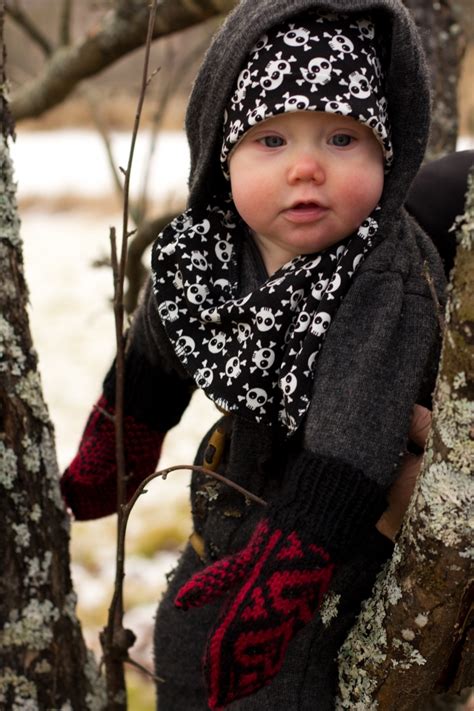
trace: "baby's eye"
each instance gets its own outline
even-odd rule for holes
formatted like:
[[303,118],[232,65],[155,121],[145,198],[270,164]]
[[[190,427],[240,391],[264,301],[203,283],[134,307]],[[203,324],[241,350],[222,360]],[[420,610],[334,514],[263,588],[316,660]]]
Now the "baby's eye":
[[283,146],[285,142],[284,139],[279,136],[275,135],[270,135],[260,138],[259,142],[266,147],[271,148],[277,148]]
[[337,134],[333,136],[330,140],[331,144],[337,147],[341,147],[341,148],[349,146],[353,142],[354,138],[350,135],[341,133],[342,134]]

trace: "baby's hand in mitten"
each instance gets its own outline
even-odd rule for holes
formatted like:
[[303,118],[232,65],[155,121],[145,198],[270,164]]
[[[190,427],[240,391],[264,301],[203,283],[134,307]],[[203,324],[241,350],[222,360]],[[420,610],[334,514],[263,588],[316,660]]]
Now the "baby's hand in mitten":
[[268,519],[262,519],[246,547],[235,555],[219,561],[197,574],[180,589],[175,601],[176,606],[183,609],[205,605],[230,592],[234,593],[227,602],[208,641],[205,664],[209,695],[209,707],[215,711],[235,700],[253,693],[273,679],[282,666],[288,645],[296,632],[312,619],[329,585],[333,573],[334,565],[325,551],[314,544],[306,541],[295,531],[285,532]]

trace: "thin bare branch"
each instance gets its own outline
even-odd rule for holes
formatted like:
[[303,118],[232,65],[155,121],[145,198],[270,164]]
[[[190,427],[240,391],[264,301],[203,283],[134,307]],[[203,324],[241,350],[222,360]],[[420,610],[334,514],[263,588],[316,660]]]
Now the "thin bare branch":
[[[143,0],[130,0],[117,4],[114,10],[106,14],[94,32],[87,33],[77,44],[67,47],[60,47],[54,52],[38,77],[15,92],[11,101],[12,112],[16,120],[39,115],[56,105],[72,92],[79,82],[98,73],[122,57],[144,44],[148,18],[148,3]],[[187,0],[161,0],[153,31],[153,40],[174,33],[228,11],[236,4],[236,0],[202,0],[198,3]]]
[[155,681],[162,682],[165,680],[159,677],[152,673],[149,669],[142,665],[132,658],[128,657],[125,661],[127,663],[141,671],[145,674],[150,677]]
[[111,253],[114,287],[114,311],[116,342],[116,365],[115,369],[116,383],[115,412],[115,450],[117,470],[117,532],[116,565],[114,591],[108,613],[107,625],[100,636],[103,651],[107,689],[108,711],[126,711],[126,686],[124,670],[124,662],[128,657],[128,648],[134,644],[134,634],[123,627],[123,589],[125,554],[120,532],[123,528],[123,510],[126,499],[127,476],[125,455],[124,416],[125,355],[124,348],[124,310],[123,299],[128,240],[130,233],[128,229],[130,181],[135,147],[148,80],[149,57],[158,0],[153,0],[149,12],[145,55],[141,89],[133,129],[123,191],[123,216],[120,256],[118,260],[115,229],[110,229]]
[[50,41],[37,26],[23,9],[18,2],[13,2],[5,2],[5,9],[6,13],[17,25],[41,50],[45,56],[49,57],[53,52],[53,47]]
[[63,0],[60,17],[59,35],[59,39],[60,45],[69,45],[71,38],[71,26],[72,18],[73,0]]

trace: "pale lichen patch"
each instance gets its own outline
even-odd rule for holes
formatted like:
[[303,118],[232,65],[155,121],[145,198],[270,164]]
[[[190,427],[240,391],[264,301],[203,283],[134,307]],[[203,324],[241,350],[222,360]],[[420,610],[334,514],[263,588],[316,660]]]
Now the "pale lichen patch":
[[325,597],[322,605],[320,609],[321,620],[324,626],[328,627],[333,619],[338,616],[338,608],[341,598],[340,594],[336,594],[330,591]]
[[0,708],[6,708],[7,698],[13,694],[13,699],[11,703],[8,707],[10,711],[38,711],[39,708],[38,703],[36,686],[32,681],[23,676],[18,674],[10,667],[6,667],[0,671]]
[[40,601],[33,598],[22,611],[10,611],[10,619],[0,631],[0,647],[20,647],[24,646],[30,649],[39,650],[46,649],[53,639],[53,625],[59,618],[59,611],[50,600]]
[[0,372],[7,372],[15,376],[21,376],[25,367],[26,359],[21,345],[21,341],[14,328],[4,316],[0,315]]
[[401,633],[404,640],[409,641],[413,641],[415,638],[415,634],[412,629],[404,628]]
[[32,521],[36,523],[40,521],[41,520],[41,516],[42,514],[40,506],[38,504],[34,504],[30,512],[29,516],[31,520]]
[[16,384],[16,392],[23,402],[28,405],[32,412],[34,417],[45,423],[49,423],[49,416],[48,411],[43,399],[41,391],[41,382],[39,373],[31,370]]
[[35,666],[35,672],[38,673],[49,673],[52,671],[52,667],[50,663],[45,659],[41,659]]
[[46,584],[47,584],[52,561],[52,555],[51,551],[46,551],[42,562],[38,557],[26,558],[25,561],[27,568],[27,579],[25,582],[34,589]]
[[11,528],[14,532],[15,536],[14,538],[15,546],[19,549],[25,548],[29,547],[31,539],[30,532],[26,524],[20,523],[22,524],[12,524]]
[[468,477],[460,476],[458,470],[447,462],[434,463],[426,470],[420,481],[420,487],[419,494],[424,498],[424,505],[419,507],[419,520],[418,535],[419,539],[427,537],[437,539],[446,546],[458,549],[463,540],[471,540],[473,523],[469,516],[470,502],[472,498],[472,486]]
[[25,469],[31,473],[35,473],[39,472],[41,464],[41,460],[39,448],[29,435],[25,435],[22,440],[23,451],[22,458]]
[[426,659],[421,655],[419,651],[412,646],[408,641],[404,641],[394,638],[393,643],[394,648],[398,650],[403,656],[398,658],[396,666],[400,667],[402,669],[409,669],[415,664],[421,666],[426,664]]
[[428,616],[427,614],[419,613],[415,618],[414,622],[417,626],[421,628],[425,627],[428,622]]
[[17,457],[13,449],[5,446],[4,442],[0,441],[0,484],[7,490],[13,489],[14,483],[18,473],[18,462]]

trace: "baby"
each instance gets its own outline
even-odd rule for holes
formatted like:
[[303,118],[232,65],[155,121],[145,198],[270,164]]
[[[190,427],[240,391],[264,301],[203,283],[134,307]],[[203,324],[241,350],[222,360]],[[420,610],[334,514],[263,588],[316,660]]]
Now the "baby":
[[[216,36],[196,80],[186,119],[192,159],[188,210],[173,221],[156,240],[152,256],[152,277],[126,339],[125,431],[129,494],[155,466],[164,434],[178,421],[195,387],[200,387],[225,415],[204,439],[195,462],[221,473],[269,502],[265,509],[199,473],[192,476],[191,497],[194,531],[159,607],[156,624],[155,658],[160,711],[245,710],[334,709],[337,684],[336,654],[391,547],[389,491],[399,472],[415,404],[428,405],[436,373],[439,337],[435,307],[422,268],[428,267],[442,302],[444,283],[442,266],[430,241],[403,208],[406,192],[421,163],[428,130],[429,94],[426,70],[414,26],[399,0],[328,0],[243,0]],[[113,427],[99,410],[90,419],[77,456],[62,479],[63,495],[77,517],[88,518],[114,511]],[[100,407],[113,413],[115,379],[113,369],[105,382]],[[332,614],[319,612],[330,599]]]

